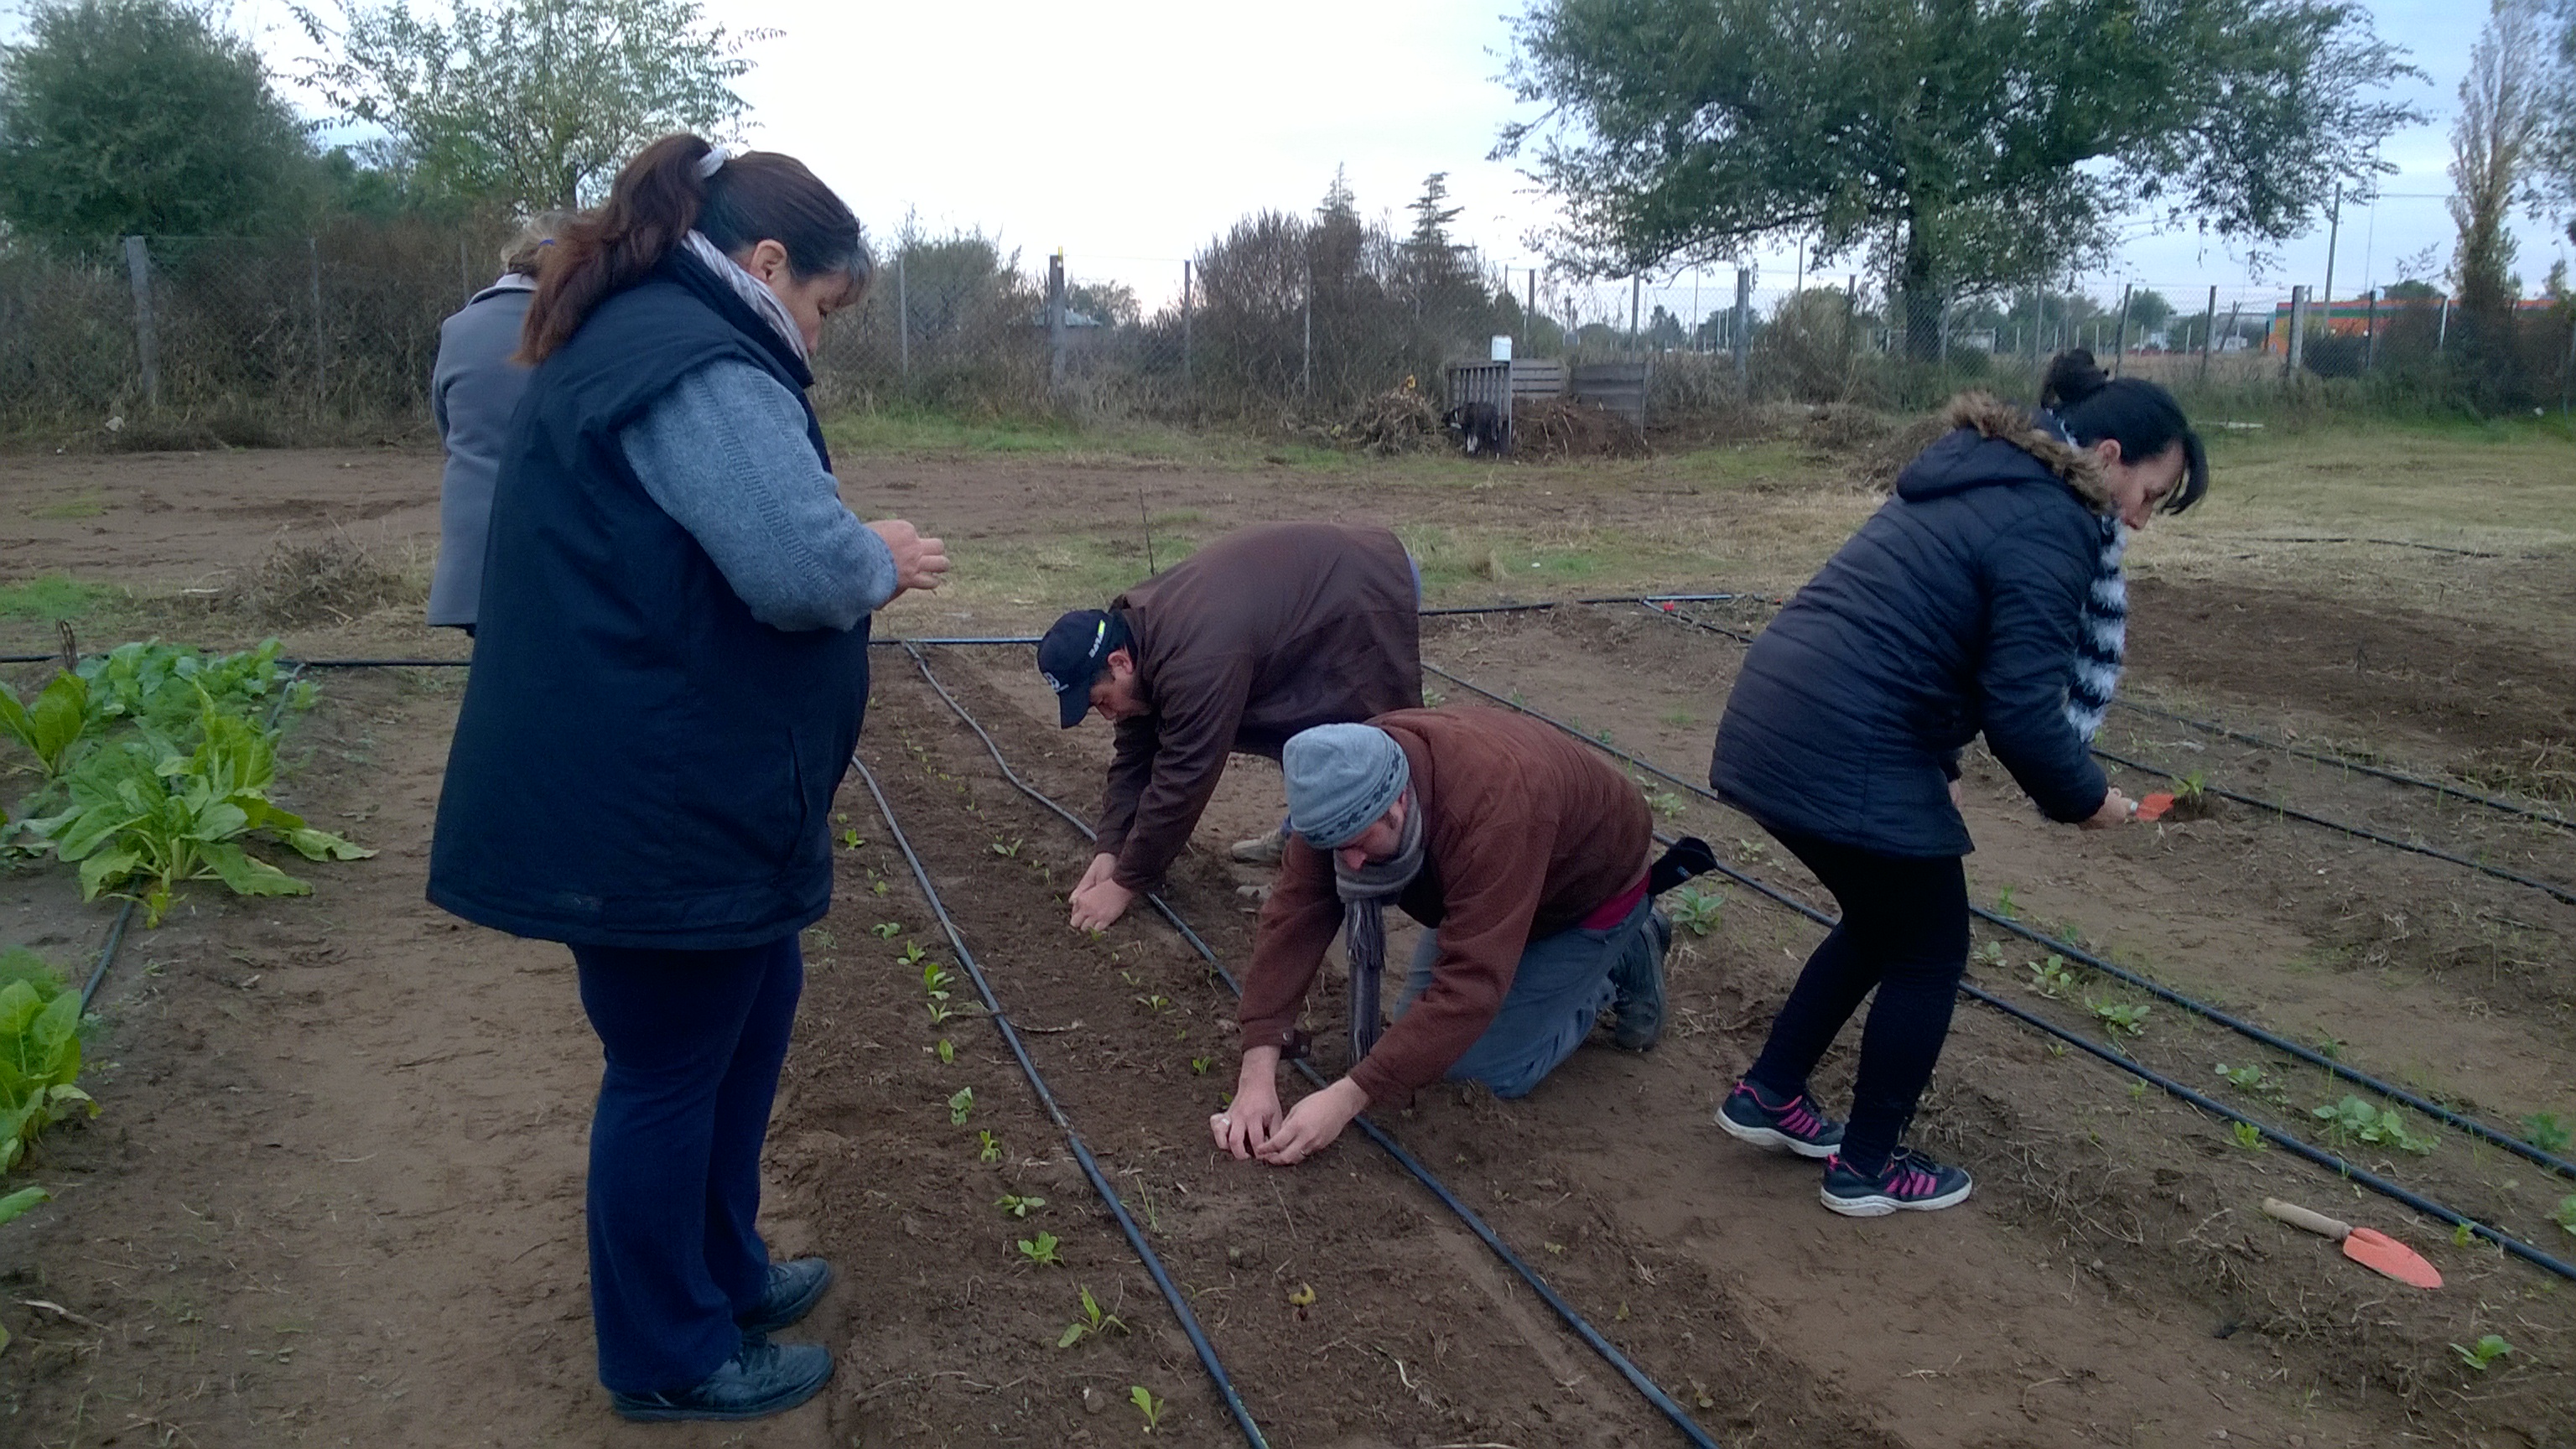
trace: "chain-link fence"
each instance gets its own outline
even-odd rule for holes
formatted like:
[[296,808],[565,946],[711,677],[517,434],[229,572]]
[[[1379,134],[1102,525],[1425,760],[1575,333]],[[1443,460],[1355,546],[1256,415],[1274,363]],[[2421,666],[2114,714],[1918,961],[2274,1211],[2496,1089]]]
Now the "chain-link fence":
[[[1939,335],[1915,346],[1882,285],[1863,275],[1721,269],[1615,283],[1579,282],[1521,268],[1487,269],[1462,250],[1432,256],[1366,227],[1277,215],[1249,218],[1189,259],[1052,255],[1031,266],[980,233],[895,238],[864,304],[835,317],[816,359],[818,403],[828,408],[913,404],[958,412],[1328,425],[1391,397],[1416,398],[1431,416],[1448,407],[1452,366],[1486,361],[1508,340],[1514,394],[1563,393],[1610,403],[1645,424],[1764,401],[1910,406],[1987,372],[2016,381],[2059,348],[2084,345],[2119,370],[2181,384],[2249,390],[2314,375],[2438,391],[2464,340],[2457,307],[2424,287],[2311,303],[2300,290],[2129,283],[2104,296],[2040,289],[1960,302],[1942,310]],[[0,238],[0,429],[23,433],[101,429],[132,444],[282,442],[339,428],[422,429],[440,322],[493,277],[507,226],[352,222],[309,236],[258,239],[138,238],[82,246]],[[2564,407],[2576,353],[2570,307],[2546,299],[2521,304],[2489,360],[2501,357],[2518,400]]]

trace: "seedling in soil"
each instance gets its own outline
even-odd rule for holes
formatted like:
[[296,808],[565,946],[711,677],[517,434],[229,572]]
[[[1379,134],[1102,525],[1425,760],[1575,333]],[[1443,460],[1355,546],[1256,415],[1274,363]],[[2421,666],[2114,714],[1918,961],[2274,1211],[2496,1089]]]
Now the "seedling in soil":
[[886,880],[880,879],[873,883],[873,893],[881,898],[888,895],[890,887]]
[[2146,1093],[2148,1085],[2144,1078],[2134,1079],[2127,1091],[2132,1100],[2142,1100]]
[[2455,1224],[2452,1236],[2452,1241],[2455,1247],[2464,1248],[2470,1247],[2476,1236],[2469,1221],[2464,1220]]
[[908,942],[903,953],[896,958],[899,963],[907,966],[916,965],[923,961],[927,954],[917,941]]
[[2347,1095],[2337,1103],[2313,1109],[2313,1116],[2328,1123],[2328,1132],[2336,1138],[2395,1148],[2420,1155],[2432,1152],[2437,1144],[2433,1137],[2416,1135],[2409,1130],[2402,1115],[2396,1110],[2376,1107],[2358,1096]]
[[1158,1014],[1168,1009],[1171,1003],[1167,997],[1159,994],[1137,996],[1133,998],[1149,1012]]
[[2013,889],[2005,886],[1998,894],[1994,909],[1996,914],[2010,920],[2018,919],[2013,897]]
[[2322,1056],[2331,1061],[2340,1061],[2345,1043],[2329,1035],[2321,1035],[2315,1043],[2315,1050]]
[[943,1037],[936,1044],[934,1051],[943,1065],[952,1065],[955,1058],[955,1049],[953,1041]]
[[1720,924],[1725,898],[1717,892],[1704,892],[1694,887],[1685,887],[1674,895],[1668,913],[1673,925],[1690,931],[1694,936],[1705,937]]
[[2561,1199],[2550,1219],[2570,1234],[2576,1234],[2576,1195],[2570,1195]]
[[1005,1213],[1015,1218],[1025,1219],[1031,1209],[1044,1207],[1047,1200],[1042,1197],[1005,1194],[996,1203]]
[[808,944],[819,950],[829,950],[836,949],[837,943],[836,937],[829,931],[818,927],[808,929],[805,935]]
[[2106,1032],[2115,1037],[2123,1035],[2133,1037],[2142,1036],[2146,1028],[2145,1021],[2151,1009],[2146,1003],[2133,1005],[2109,1002],[2095,1002],[2088,996],[2084,1002],[2105,1028]]
[[995,1163],[1001,1159],[1003,1151],[1000,1141],[990,1130],[979,1129],[978,1134],[979,1143],[978,1160],[984,1163]]
[[2006,964],[2004,947],[2000,941],[1988,941],[1973,954],[1972,959],[1982,965],[1999,968]]
[[2249,1122],[2240,1121],[2231,1124],[2231,1134],[2237,1146],[2249,1151],[2260,1151],[2268,1144],[2259,1129]]
[[1031,1240],[1020,1240],[1015,1243],[1017,1251],[1033,1264],[1045,1266],[1062,1266],[1062,1260],[1057,1251],[1061,1241],[1054,1234],[1041,1231]]
[[1082,1318],[1068,1325],[1057,1342],[1058,1349],[1069,1348],[1087,1336],[1098,1336],[1113,1327],[1123,1334],[1130,1331],[1118,1317],[1104,1313],[1087,1287],[1080,1288],[1080,1299]]
[[2222,1064],[2217,1067],[2217,1073],[2240,1091],[2260,1097],[2277,1100],[2286,1094],[2282,1084],[2259,1065],[2233,1067]]
[[1166,1401],[1155,1397],[1149,1390],[1142,1386],[1131,1386],[1129,1393],[1130,1402],[1139,1410],[1144,1420],[1144,1434],[1151,1435],[1160,1424],[1166,1407]]
[[1735,853],[1739,863],[1758,864],[1767,862],[1768,850],[1764,843],[1756,840],[1740,838],[1735,844]]
[[1647,799],[1651,809],[1657,814],[1669,818],[1679,816],[1685,808],[1685,801],[1678,795],[1668,790],[1649,793]]
[[2559,1117],[2550,1113],[2536,1113],[2520,1119],[2528,1142],[2546,1152],[2557,1153],[2566,1150],[2576,1135]]
[[900,934],[903,928],[901,923],[896,921],[880,922],[870,928],[879,939],[890,940]]
[[2061,955],[2051,954],[2046,960],[2031,965],[2032,989],[2044,997],[2057,1000],[2061,993],[2074,990],[2077,983],[2074,973]]
[[2499,1335],[2489,1334],[2481,1337],[2473,1347],[2465,1347],[2456,1343],[2449,1345],[2457,1356],[2470,1368],[2484,1374],[2495,1361],[2515,1353],[2514,1347]]
[[846,829],[841,832],[841,842],[846,849],[856,850],[866,843],[855,829]]
[[975,1098],[971,1087],[962,1088],[946,1100],[950,1111],[952,1125],[961,1126],[965,1124],[974,1106]]
[[[944,1000],[935,999],[925,1003],[931,1025],[935,1028],[943,1026],[949,1021],[962,1014],[959,1010],[949,1007]],[[947,994],[941,993],[943,997]]]
[[925,991],[932,1000],[947,1000],[950,994],[947,988],[953,983],[953,978],[940,962],[930,961],[923,965],[922,975]]
[[1213,1062],[1212,1056],[1201,1055],[1192,1058],[1190,1064],[1193,1074],[1202,1076],[1206,1074]]
[[990,847],[995,855],[1008,859],[1017,859],[1024,843],[1023,839],[1014,839],[1006,844],[999,841],[993,842]]

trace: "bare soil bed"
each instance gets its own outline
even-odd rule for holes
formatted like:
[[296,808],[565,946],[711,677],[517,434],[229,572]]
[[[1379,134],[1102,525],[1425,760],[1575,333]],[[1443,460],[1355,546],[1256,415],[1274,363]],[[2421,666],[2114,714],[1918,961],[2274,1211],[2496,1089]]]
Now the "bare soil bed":
[[[1240,1443],[1176,1323],[987,1022],[933,1019],[912,947],[959,967],[858,777],[844,788],[839,904],[807,938],[808,989],[773,1133],[767,1227],[777,1251],[829,1253],[843,1277],[801,1335],[834,1345],[842,1370],[820,1404],[749,1434],[619,1425],[592,1380],[580,1216],[584,1126],[598,1062],[561,949],[465,928],[421,901],[428,831],[461,678],[424,670],[339,673],[293,737],[288,801],[384,854],[312,871],[313,899],[239,903],[200,889],[165,927],[129,940],[100,1003],[96,1124],[53,1138],[35,1172],[59,1200],[0,1232],[0,1442],[50,1445],[393,1443],[1109,1444],[1141,1438],[1131,1385],[1169,1400],[1161,1440]],[[1917,1133],[1979,1175],[1962,1210],[1861,1224],[1822,1212],[1811,1168],[1741,1150],[1709,1123],[1818,933],[1807,921],[1734,888],[1715,927],[1675,951],[1673,1028],[1648,1055],[1589,1046],[1521,1103],[1443,1087],[1375,1117],[1727,1445],[2576,1444],[2576,1288],[2446,1231],[1966,1003]],[[1088,848],[1010,786],[900,651],[880,649],[864,758],[1060,1102],[1185,1293],[1272,1443],[1303,1446],[1654,1445],[1679,1436],[1408,1175],[1357,1135],[1291,1172],[1217,1157],[1203,1124],[1232,1082],[1231,999],[1173,932],[1141,911],[1096,940],[1066,930],[1061,895]],[[2488,876],[2232,806],[2194,822],[2083,836],[2038,822],[1997,766],[1971,757],[1976,898],[2503,1127],[2540,1111],[2576,1121],[2576,908]],[[2567,748],[2576,678],[2563,618],[2460,618],[2257,576],[2164,587],[2139,589],[2132,697],[2421,769],[2467,768],[2496,749]],[[1679,494],[1658,474],[1509,473],[1472,492],[1334,476],[907,460],[849,466],[854,503],[1001,544],[1074,531],[1143,487],[1192,534],[1299,513],[1436,522],[1469,498],[1538,527],[1697,528],[1808,505],[1766,493]],[[166,593],[258,562],[278,534],[372,527],[389,553],[420,542],[430,464],[414,454],[281,455],[50,461],[17,474],[50,513],[0,535],[0,582],[48,571]],[[1428,659],[1695,780],[1742,648],[1631,606],[1437,621]],[[2135,714],[2115,714],[2104,746],[2221,785],[2558,882],[2576,882],[2576,836]],[[1025,648],[932,649],[930,663],[1030,780],[1080,813],[1095,797],[1106,733],[1058,730]],[[2342,1086],[2157,1004],[2133,1056],[2315,1141]],[[2444,1132],[2429,1156],[2356,1146],[2357,1161],[2565,1258],[2576,1245],[2547,1215],[2576,1184]],[[1167,894],[1232,967],[1249,956],[1248,873],[1222,847],[1277,819],[1276,770],[1239,760]],[[2413,1295],[2258,1213],[2270,1194],[2387,1230],[2426,1252],[2450,1285]],[[53,871],[0,875],[1,937],[81,965],[108,916]],[[2089,1005],[2145,1000],[2107,980],[2042,994],[2029,943],[1996,937],[1971,977],[2020,1006],[2099,1037]],[[1649,776],[1665,829],[1703,834],[1741,868],[1829,905],[1751,824]],[[903,603],[880,633],[1004,632],[1071,599]],[[298,654],[454,652],[389,612],[288,636]],[[253,621],[174,606],[155,626],[228,644]],[[1060,1349],[1084,1287],[1125,1326]],[[2490,1332],[2517,1351],[2480,1374],[2450,1350]],[[2266,1064],[2275,1094],[2232,1089],[2216,1066]],[[1849,1042],[1821,1079],[1829,1102],[1848,1089]],[[47,644],[32,624],[0,624],[0,647]],[[1059,1239],[1057,1267],[1017,1250],[1041,1231]],[[1340,1019],[1329,972],[1314,1024]],[[1755,607],[1707,617],[1758,628]]]

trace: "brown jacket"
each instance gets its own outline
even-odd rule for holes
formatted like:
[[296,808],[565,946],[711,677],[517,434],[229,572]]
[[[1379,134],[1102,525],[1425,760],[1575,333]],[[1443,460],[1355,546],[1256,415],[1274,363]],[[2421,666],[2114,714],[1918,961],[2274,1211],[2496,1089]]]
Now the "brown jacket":
[[1277,758],[1288,737],[1314,725],[1357,721],[1421,703],[1418,597],[1411,561],[1395,535],[1380,528],[1306,522],[1255,526],[1224,536],[1182,562],[1132,587],[1110,604],[1132,631],[1139,691],[1151,713],[1119,724],[1099,818],[1097,850],[1119,856],[1114,880],[1133,891],[1154,890],[1185,846],[1234,750]]
[[[1490,1026],[1500,1008],[1527,942],[1567,929],[1641,881],[1652,836],[1650,812],[1637,786],[1587,747],[1540,722],[1494,710],[1403,710],[1368,721],[1389,731],[1406,753],[1415,798],[1427,826],[1427,864],[1396,903],[1439,936],[1433,983],[1349,1074],[1374,1103],[1397,1102],[1442,1077]],[[1293,1046],[1298,1013],[1344,916],[1328,855],[1292,836],[1258,930],[1239,1009],[1244,1047]]]

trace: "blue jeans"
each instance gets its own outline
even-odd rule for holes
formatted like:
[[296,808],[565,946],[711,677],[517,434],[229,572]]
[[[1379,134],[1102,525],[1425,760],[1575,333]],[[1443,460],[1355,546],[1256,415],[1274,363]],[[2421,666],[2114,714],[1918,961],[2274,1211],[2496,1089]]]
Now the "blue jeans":
[[[1572,1053],[1617,996],[1622,970],[1651,969],[1657,940],[1648,928],[1653,901],[1643,898],[1619,924],[1603,931],[1575,927],[1527,943],[1495,1020],[1447,1073],[1447,1080],[1483,1082],[1501,1099],[1524,1097]],[[1397,1012],[1399,1018],[1430,985],[1439,950],[1436,930],[1425,930],[1416,948]]]
[[604,1048],[606,1064],[591,1132],[587,1211],[593,1311],[601,1383],[613,1391],[642,1395],[694,1387],[740,1349],[736,1319],[756,1306],[767,1287],[769,1256],[756,1230],[760,1158],[803,976],[800,942],[793,936],[736,951],[668,951],[574,946],[582,1003]]

